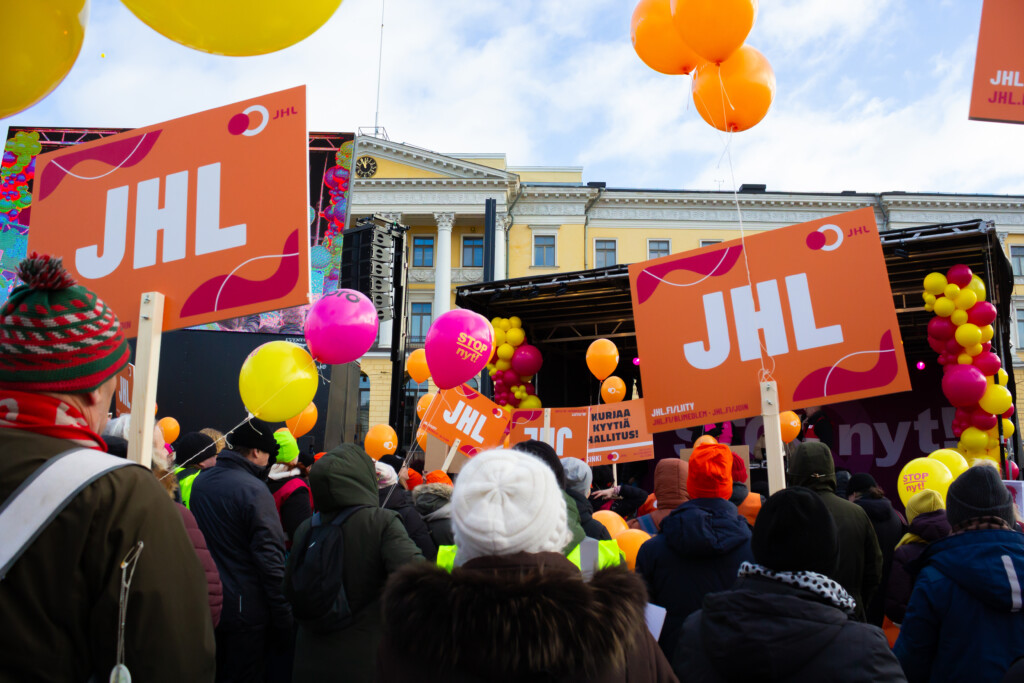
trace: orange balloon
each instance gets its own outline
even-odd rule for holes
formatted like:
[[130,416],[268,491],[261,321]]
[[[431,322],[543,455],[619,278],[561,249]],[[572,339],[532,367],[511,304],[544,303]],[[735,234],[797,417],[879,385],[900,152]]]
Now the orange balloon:
[[706,434],[699,437],[694,443],[693,448],[696,448],[703,445],[708,444],[718,444],[717,440],[713,435]]
[[626,386],[623,380],[616,376],[610,376],[602,383],[601,392],[602,398],[607,404],[617,403],[624,400],[626,392]]
[[696,54],[713,63],[721,63],[727,59],[743,45],[755,21],[758,7],[758,0],[670,0],[670,11],[676,29],[680,37]]
[[422,420],[430,404],[436,395],[435,393],[428,393],[420,398],[417,404],[416,410],[418,418]]
[[372,459],[377,460],[384,455],[388,455],[392,454],[397,450],[398,440],[397,434],[391,426],[386,424],[378,424],[368,430],[364,443],[365,450]]
[[586,360],[589,369],[598,380],[603,381],[613,373],[619,363],[619,352],[613,341],[606,339],[599,339],[592,342],[587,351]]
[[698,113],[712,127],[727,132],[738,132],[751,128],[762,120],[771,106],[776,90],[776,80],[771,65],[761,52],[745,44],[730,58],[718,66],[709,64],[697,70],[693,83],[693,100]]
[[427,435],[425,432],[417,433],[416,440],[417,444],[421,450],[421,451],[425,453],[427,446]]
[[613,539],[619,534],[628,530],[629,528],[624,519],[618,514],[610,510],[598,510],[593,513],[593,518],[604,525]]
[[799,436],[801,429],[801,422],[799,417],[794,411],[785,411],[779,414],[781,426],[782,439],[784,443],[789,443]]
[[298,438],[303,436],[309,432],[316,424],[318,417],[318,411],[316,405],[311,402],[300,414],[287,420],[286,424],[293,437]]
[[157,422],[163,433],[165,442],[169,444],[174,442],[178,437],[180,433],[180,426],[177,420],[172,417],[165,417]]
[[641,546],[652,537],[648,534],[640,529],[627,529],[627,530],[615,536],[614,539],[625,556],[627,564],[630,570],[635,570],[637,556]]
[[640,0],[633,13],[631,23],[631,35],[633,46],[637,54],[646,65],[658,72],[669,75],[684,75],[690,73],[697,65],[701,59],[681,38],[672,20],[669,0]]
[[417,384],[421,384],[427,381],[431,376],[429,368],[427,364],[425,349],[417,349],[409,355],[406,364],[406,370],[410,376]]

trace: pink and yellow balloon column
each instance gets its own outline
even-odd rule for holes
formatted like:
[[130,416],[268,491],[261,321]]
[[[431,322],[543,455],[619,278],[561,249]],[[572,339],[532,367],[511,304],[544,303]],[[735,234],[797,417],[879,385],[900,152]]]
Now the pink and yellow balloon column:
[[494,401],[510,414],[514,409],[529,410],[538,410],[542,408],[542,404],[536,393],[533,378],[543,365],[543,358],[539,349],[527,343],[526,335],[521,319],[517,317],[505,318],[496,317],[490,321],[494,331],[494,353],[486,367],[494,385]]

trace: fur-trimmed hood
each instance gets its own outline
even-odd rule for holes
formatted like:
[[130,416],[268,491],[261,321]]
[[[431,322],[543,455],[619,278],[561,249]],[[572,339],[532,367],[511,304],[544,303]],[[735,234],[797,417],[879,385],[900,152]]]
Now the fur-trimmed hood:
[[432,680],[547,681],[604,680],[607,673],[622,672],[645,625],[646,591],[640,577],[621,566],[597,572],[589,583],[583,581],[578,569],[558,553],[521,553],[509,556],[477,558],[449,573],[430,564],[408,565],[391,578],[383,599],[385,629],[383,651],[407,661],[391,663],[398,669],[407,671],[409,666],[432,672]]

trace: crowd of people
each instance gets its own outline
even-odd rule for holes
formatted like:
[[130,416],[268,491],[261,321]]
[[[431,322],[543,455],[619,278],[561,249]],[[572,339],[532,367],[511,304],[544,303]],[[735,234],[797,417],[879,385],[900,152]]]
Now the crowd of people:
[[[130,418],[107,420],[116,374],[128,361],[128,348],[115,316],[93,292],[72,282],[55,259],[26,260],[18,275],[23,281],[0,311],[0,602],[4,654],[0,682],[120,680],[118,671],[140,681],[428,681],[983,681],[1024,680],[1023,536],[1011,496],[995,467],[972,466],[951,485],[946,498],[926,490],[909,499],[904,520],[869,474],[854,474],[838,496],[834,459],[826,442],[807,439],[788,458],[789,487],[768,497],[749,491],[745,462],[724,443],[702,443],[688,457],[659,460],[651,493],[574,459],[561,460],[549,444],[530,441],[476,455],[456,475],[423,469],[422,461],[388,455],[374,462],[358,444],[342,444],[313,459],[302,454],[288,429],[253,418],[223,434],[211,428],[181,435],[170,449],[156,430],[151,469],[124,459]],[[594,516],[597,509],[612,510],[652,537],[639,548],[631,571],[607,527]]]

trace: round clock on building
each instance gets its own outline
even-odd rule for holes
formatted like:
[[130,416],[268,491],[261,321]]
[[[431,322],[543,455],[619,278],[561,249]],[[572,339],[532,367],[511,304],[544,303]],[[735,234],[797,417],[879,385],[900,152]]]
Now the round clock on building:
[[371,178],[377,173],[377,163],[374,158],[367,156],[362,156],[357,159],[355,163],[355,171],[358,178]]

